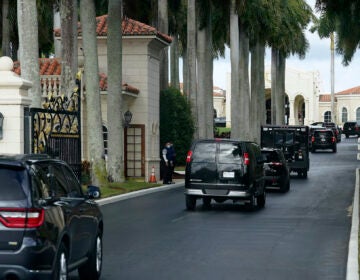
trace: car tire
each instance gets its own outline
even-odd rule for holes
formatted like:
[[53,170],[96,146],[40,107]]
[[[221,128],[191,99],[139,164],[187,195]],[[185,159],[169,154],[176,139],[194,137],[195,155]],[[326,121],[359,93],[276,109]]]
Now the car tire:
[[262,194],[256,197],[257,206],[260,208],[264,208],[266,203],[266,194],[265,190]]
[[68,251],[64,243],[61,243],[58,249],[58,254],[57,252],[56,259],[55,268],[53,272],[52,279],[57,280],[67,280],[68,278]]
[[196,206],[196,198],[194,196],[186,195],[186,199],[185,197],[186,203],[186,209],[190,211],[194,211]]
[[347,137],[345,138],[349,138],[349,135],[348,134],[344,135]]
[[102,247],[102,236],[101,232],[98,231],[95,241],[92,248],[88,259],[86,263],[80,267],[79,267],[78,271],[79,275],[79,279],[84,280],[97,280],[100,278],[102,267],[103,248]]
[[289,191],[290,186],[290,182],[288,181],[286,182],[285,182],[281,185],[280,190],[280,191],[284,193]]
[[204,197],[203,200],[203,208],[207,209],[210,208],[211,208],[211,198],[209,197]]
[[333,153],[336,153],[337,152],[337,148],[336,145],[333,149]]

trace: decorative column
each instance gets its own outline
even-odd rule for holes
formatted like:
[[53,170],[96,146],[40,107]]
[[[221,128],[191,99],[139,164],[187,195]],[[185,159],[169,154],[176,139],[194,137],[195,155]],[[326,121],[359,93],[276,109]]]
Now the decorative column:
[[289,99],[289,108],[290,112],[289,119],[289,125],[295,125],[295,112],[294,101],[293,99]]
[[25,148],[25,138],[29,137],[30,131],[24,131],[24,111],[28,109],[31,103],[31,99],[28,95],[28,89],[32,87],[32,82],[22,79],[12,71],[13,67],[13,60],[9,57],[4,56],[0,58],[0,112],[3,117],[2,131],[2,137],[0,140],[0,154],[7,153],[19,154],[28,151]]

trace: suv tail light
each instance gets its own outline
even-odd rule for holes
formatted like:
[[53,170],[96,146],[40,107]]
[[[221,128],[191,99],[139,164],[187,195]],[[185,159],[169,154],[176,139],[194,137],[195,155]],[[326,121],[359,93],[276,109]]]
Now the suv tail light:
[[313,135],[311,138],[311,142],[315,142],[315,137]]
[[243,158],[244,156],[244,163],[245,165],[249,165],[250,164],[250,160],[249,155],[248,153],[244,153]]
[[335,143],[336,141],[336,140],[334,136],[332,137],[331,138],[332,143]]
[[9,228],[34,228],[38,227],[43,224],[44,220],[44,209],[37,209],[33,208],[29,209],[25,208],[0,208],[0,222],[5,226]]
[[186,159],[186,163],[190,163],[192,158],[193,153],[190,149],[190,151],[188,151]]

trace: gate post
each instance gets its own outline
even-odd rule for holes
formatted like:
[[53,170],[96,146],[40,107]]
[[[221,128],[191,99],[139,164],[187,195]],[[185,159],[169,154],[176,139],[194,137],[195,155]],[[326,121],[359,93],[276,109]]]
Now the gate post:
[[5,153],[13,153],[15,154],[24,153],[25,149],[25,137],[29,137],[30,131],[24,131],[24,110],[28,108],[31,103],[31,99],[28,95],[28,89],[32,87],[32,82],[22,79],[12,71],[14,63],[10,57],[4,56],[0,58],[0,113],[4,116],[2,129],[3,131],[3,136],[0,140],[0,154]]

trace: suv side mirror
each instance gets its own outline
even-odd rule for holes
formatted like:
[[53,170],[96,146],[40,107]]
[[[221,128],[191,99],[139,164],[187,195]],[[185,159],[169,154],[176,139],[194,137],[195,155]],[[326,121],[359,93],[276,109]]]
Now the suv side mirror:
[[88,197],[92,199],[99,198],[101,197],[101,192],[99,187],[91,185],[90,184],[87,188],[87,193]]

